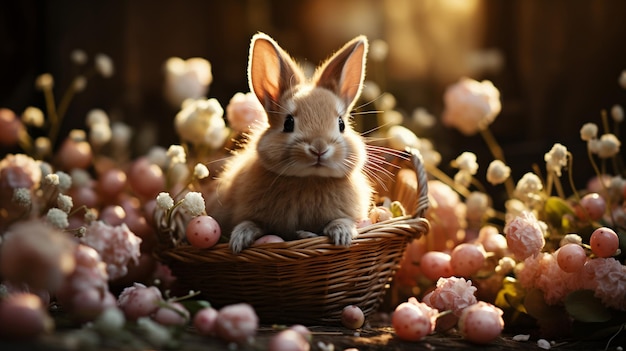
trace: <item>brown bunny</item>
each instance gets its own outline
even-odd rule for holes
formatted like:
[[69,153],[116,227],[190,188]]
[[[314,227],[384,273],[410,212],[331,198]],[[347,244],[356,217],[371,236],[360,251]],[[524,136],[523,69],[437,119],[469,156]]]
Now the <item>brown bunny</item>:
[[253,37],[250,49],[248,72],[250,89],[255,93],[267,112],[269,124],[252,131],[244,148],[231,157],[219,177],[213,200],[209,202],[209,213],[221,224],[223,233],[230,233],[230,247],[235,254],[248,247],[258,238],[266,234],[276,234],[288,240],[326,234],[335,245],[348,246],[357,234],[356,223],[367,216],[372,196],[372,187],[363,170],[366,159],[366,147],[360,135],[351,128],[349,114],[362,89],[368,41],[363,35],[349,42],[318,69],[312,79],[306,79],[302,71],[284,50],[268,35],[261,33]]

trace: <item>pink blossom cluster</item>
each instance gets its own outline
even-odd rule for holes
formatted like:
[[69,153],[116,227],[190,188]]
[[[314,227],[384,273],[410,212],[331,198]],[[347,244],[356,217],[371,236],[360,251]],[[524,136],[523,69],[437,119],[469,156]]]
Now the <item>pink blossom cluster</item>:
[[131,261],[137,264],[140,254],[140,245],[142,240],[129,230],[127,225],[123,223],[118,226],[112,226],[100,221],[93,221],[87,228],[85,235],[81,238],[81,242],[93,248],[99,253],[106,265],[106,269],[110,279],[115,279],[125,276],[128,272],[128,265]]

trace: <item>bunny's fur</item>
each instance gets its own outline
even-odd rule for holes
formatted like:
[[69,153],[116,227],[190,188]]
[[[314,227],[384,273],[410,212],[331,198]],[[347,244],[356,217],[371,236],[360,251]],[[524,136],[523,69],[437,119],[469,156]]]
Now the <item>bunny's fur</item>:
[[366,158],[366,147],[359,134],[351,128],[349,115],[362,88],[366,53],[368,45],[366,38],[362,36],[353,39],[321,66],[311,80],[306,80],[301,70],[271,37],[261,33],[254,36],[250,47],[249,68],[249,85],[267,111],[269,125],[252,131],[244,148],[231,157],[219,177],[213,201],[209,201],[209,213],[221,224],[223,233],[230,233],[230,247],[235,254],[248,247],[258,238],[266,234],[276,234],[287,240],[326,234],[335,245],[349,245],[356,234],[356,222],[367,217],[372,195],[372,187],[363,170]]

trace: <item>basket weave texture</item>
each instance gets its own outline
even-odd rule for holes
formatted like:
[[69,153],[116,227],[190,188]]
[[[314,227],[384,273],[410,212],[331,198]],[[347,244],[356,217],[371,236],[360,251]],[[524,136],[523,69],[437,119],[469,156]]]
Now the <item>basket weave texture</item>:
[[[180,241],[172,240],[173,235],[181,236],[167,228],[159,228],[159,246],[155,253],[156,257],[169,266],[182,288],[198,291],[215,307],[242,302],[251,303],[262,323],[309,324],[339,324],[344,306],[355,305],[362,309],[366,317],[376,311],[380,304],[403,255],[407,243],[429,231],[429,222],[423,217],[428,205],[427,179],[418,151],[407,151],[409,162],[405,162],[408,168],[399,163],[397,175],[389,180],[387,188],[392,199],[400,201],[410,214],[360,228],[358,237],[353,240],[350,247],[334,246],[325,236],[278,243],[265,244],[249,248],[237,255],[233,254],[226,243],[221,243],[209,249],[200,249]],[[409,168],[416,175],[407,177]]]

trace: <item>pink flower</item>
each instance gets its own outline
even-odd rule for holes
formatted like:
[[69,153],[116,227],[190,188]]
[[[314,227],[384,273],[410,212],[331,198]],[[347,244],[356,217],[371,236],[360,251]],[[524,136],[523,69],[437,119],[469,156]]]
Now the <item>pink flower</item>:
[[137,236],[129,230],[126,224],[113,227],[101,221],[93,221],[87,228],[86,235],[80,240],[85,244],[92,247],[99,253],[103,260],[107,265],[107,271],[110,280],[122,277],[126,275],[128,271],[127,265],[131,260],[137,264],[140,254],[140,246],[142,239]]
[[267,117],[266,112],[254,93],[249,92],[245,94],[241,93],[236,93],[230,100],[226,108],[227,118],[230,127],[238,132],[248,132],[252,126],[263,126],[267,124]]
[[445,108],[442,118],[445,125],[454,127],[466,135],[472,135],[487,128],[501,111],[500,94],[498,90],[491,82],[486,80],[481,82],[467,78],[462,78],[460,81],[448,87],[444,95]]
[[418,341],[432,333],[435,329],[437,318],[439,311],[430,307],[427,304],[418,302],[416,298],[412,297],[405,302],[397,306],[392,316],[392,325],[396,334],[400,339],[408,341]]
[[429,193],[428,194],[431,205],[427,213],[427,217],[431,224],[431,235],[428,235],[426,239],[428,242],[427,249],[435,251],[444,251],[451,250],[459,241],[458,236],[458,232],[466,226],[466,205],[460,199],[459,195],[449,186],[438,180],[433,180],[428,182]]
[[584,283],[584,288],[594,290],[596,297],[600,298],[603,303],[607,306],[622,310],[626,310],[626,267],[614,258],[610,257],[608,258],[597,258],[588,260],[581,271],[582,276],[578,279]]
[[163,299],[162,295],[159,289],[153,286],[149,287],[139,283],[134,283],[133,286],[125,288],[120,294],[118,298],[118,305],[124,313],[126,317],[132,320],[151,315],[159,309],[159,304]]
[[518,260],[523,260],[532,255],[539,253],[545,245],[545,241],[542,228],[539,222],[531,212],[524,211],[507,224],[504,230],[509,248]]
[[76,245],[67,234],[36,220],[19,222],[9,228],[3,237],[2,245],[0,245],[0,276],[14,284],[25,284],[36,291],[41,289],[55,291],[59,288],[67,275],[71,274],[75,268],[74,251]]
[[568,273],[560,269],[555,254],[543,252],[526,258],[522,265],[518,266],[515,273],[518,281],[522,287],[528,290],[536,288],[543,292],[546,303],[551,305],[561,303],[568,293],[578,289],[582,288],[578,274]]
[[474,294],[476,292],[477,288],[472,285],[472,282],[463,278],[450,277],[448,278],[441,278],[437,281],[436,288],[425,296],[422,301],[431,307],[441,311],[448,310],[452,310],[456,316],[460,316],[461,312],[467,307],[478,302]]

